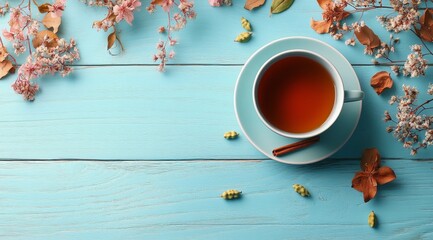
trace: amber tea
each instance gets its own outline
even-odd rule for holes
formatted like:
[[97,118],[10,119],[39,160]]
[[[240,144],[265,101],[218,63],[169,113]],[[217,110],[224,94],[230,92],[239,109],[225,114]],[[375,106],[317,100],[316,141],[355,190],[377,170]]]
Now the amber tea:
[[268,123],[283,131],[293,133],[306,133],[318,128],[327,120],[334,107],[336,90],[332,76],[324,66],[316,61],[307,57],[301,56],[290,56],[279,60],[271,65],[263,74],[258,84],[257,93],[257,103],[259,110]]

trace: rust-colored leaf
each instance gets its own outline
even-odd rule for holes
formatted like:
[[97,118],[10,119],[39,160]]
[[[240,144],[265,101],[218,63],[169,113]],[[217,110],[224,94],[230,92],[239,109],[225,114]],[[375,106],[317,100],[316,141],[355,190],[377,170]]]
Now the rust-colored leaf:
[[362,172],[358,172],[355,176],[352,181],[352,187],[357,190],[363,193],[364,202],[368,202],[370,200],[374,198],[377,192],[377,183],[375,179],[371,177],[369,177],[367,173]]
[[52,5],[48,3],[44,3],[44,4],[38,6],[38,9],[40,13],[46,13],[50,12],[51,6],[52,8]]
[[392,88],[393,84],[393,81],[389,73],[385,71],[380,71],[373,75],[370,82],[371,85],[379,96],[384,90],[388,88]]
[[252,10],[263,5],[264,5],[264,4],[266,0],[246,0],[244,7],[246,9],[251,11]]
[[429,42],[433,42],[433,9],[426,9],[423,14],[420,18],[420,26],[419,30],[418,28],[415,29],[418,36],[422,39]]
[[117,33],[113,32],[111,33],[110,33],[107,39],[107,50],[111,49],[114,44],[116,40],[116,34]]
[[361,161],[361,167],[362,171],[356,173],[352,181],[352,188],[363,193],[364,202],[367,202],[375,197],[377,192],[377,185],[380,185],[388,183],[394,180],[396,176],[394,172],[391,168],[387,167],[380,167],[380,154],[376,148],[371,148],[364,151]]
[[370,172],[376,170],[380,165],[380,155],[377,149],[375,148],[368,148],[370,149],[365,149],[362,156],[360,164],[361,169],[364,171]]
[[332,0],[317,0],[318,3],[320,7],[324,10],[328,10],[333,3]]
[[379,46],[381,42],[379,38],[369,27],[365,25],[366,26],[361,26],[359,29],[359,31],[354,31],[357,38],[360,43],[371,49],[373,49]]
[[151,4],[156,5],[161,5],[167,0],[152,0],[151,3]]
[[12,64],[9,60],[2,60],[4,61],[0,62],[0,79],[7,75],[9,72],[13,72],[14,70],[14,68]]
[[396,176],[393,170],[390,168],[386,166],[379,168],[374,175],[374,177],[376,180],[378,184],[382,185],[392,181],[396,178]]
[[316,21],[313,19],[311,19],[310,24],[311,28],[317,32],[317,33],[321,34],[328,33],[329,31],[329,29],[332,23],[331,21],[321,20],[323,21]]
[[6,59],[9,54],[5,46],[1,45],[0,46],[0,62],[2,62]]
[[[43,30],[43,31],[38,32],[32,41],[33,47],[36,48],[42,45],[42,44],[46,44],[44,45],[49,48],[58,46],[57,40],[58,42],[58,36],[54,33],[51,31],[47,30]],[[48,39],[46,43],[44,43],[44,39],[46,35]]]
[[43,19],[42,22],[46,28],[50,29],[51,28],[53,29],[53,33],[57,33],[58,31],[58,29],[61,23],[61,17],[55,16],[53,18],[53,14],[49,13],[47,13]]

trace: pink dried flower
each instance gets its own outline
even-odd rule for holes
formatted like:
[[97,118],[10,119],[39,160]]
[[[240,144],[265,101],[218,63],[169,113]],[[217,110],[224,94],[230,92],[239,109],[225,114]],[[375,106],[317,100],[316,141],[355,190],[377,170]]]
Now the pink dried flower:
[[223,4],[222,0],[208,0],[209,4],[214,7],[219,7]]
[[132,9],[128,6],[128,2],[127,1],[123,1],[120,5],[115,5],[113,9],[113,13],[116,15],[116,19],[115,17],[116,22],[120,22],[121,20],[125,19],[125,21],[131,25],[134,18],[133,11],[134,10],[132,7]]
[[27,60],[18,70],[18,78],[12,86],[16,92],[23,95],[24,99],[29,100],[34,100],[34,97],[39,88],[35,80],[43,76],[43,75],[59,73],[64,77],[69,74],[72,70],[68,65],[79,59],[79,53],[75,42],[72,38],[69,43],[63,39],[59,39],[57,43],[59,46],[48,48],[43,45],[39,46],[27,59]]
[[37,85],[36,83],[32,84],[29,80],[17,79],[12,85],[12,87],[16,93],[23,95],[23,97],[25,100],[32,101],[35,99],[35,96],[39,89],[38,83]]
[[52,17],[61,17],[64,10],[65,10],[65,6],[66,0],[56,0],[54,4],[50,7],[49,6],[49,10],[51,13]]
[[172,49],[169,54],[169,58],[172,59],[175,57],[175,53]]
[[160,4],[164,11],[169,12],[171,7],[173,6],[174,2],[174,0],[162,0],[161,4]]

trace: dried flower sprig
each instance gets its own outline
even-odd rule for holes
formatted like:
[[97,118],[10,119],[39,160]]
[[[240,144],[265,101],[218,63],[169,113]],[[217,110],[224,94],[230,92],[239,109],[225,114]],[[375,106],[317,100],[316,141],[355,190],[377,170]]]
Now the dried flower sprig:
[[[390,66],[392,71],[398,75],[401,71],[404,76],[417,77],[424,74],[427,67],[427,62],[424,57],[433,54],[425,42],[433,42],[433,26],[433,9],[418,7],[423,2],[427,3],[427,0],[390,0],[390,6],[384,6],[381,0],[318,0],[319,5],[323,10],[321,21],[311,20],[311,27],[317,32],[321,34],[328,33],[336,40],[343,39],[344,34],[352,32],[352,35],[345,41],[346,45],[353,46],[356,44],[355,37],[365,46],[364,54],[374,55],[373,63],[377,65]],[[421,46],[416,44],[411,47],[412,51],[408,56],[406,60],[393,60],[389,55],[395,51],[395,44],[399,42],[399,38],[395,38],[391,33],[389,42],[381,41],[373,31],[362,21],[363,13],[375,9],[387,9],[393,11],[389,14],[380,16],[377,19],[386,30],[393,33],[398,33],[404,31],[409,31],[418,36],[426,51],[422,53]],[[342,22],[349,16],[356,13],[360,13],[359,19],[351,23]],[[404,64],[402,71],[398,64]],[[423,14],[420,13],[424,10]]]
[[[388,102],[392,105],[396,104],[397,110],[395,117],[392,117],[389,111],[385,111],[384,122],[394,123],[387,127],[386,131],[393,134],[396,139],[402,143],[404,148],[410,149],[411,155],[416,155],[420,148],[426,148],[431,145],[433,145],[433,115],[426,115],[426,111],[433,109],[433,107],[429,104],[433,102],[433,97],[418,105],[416,102],[418,98],[419,92],[416,87],[407,86],[403,85],[404,96],[392,96]],[[426,93],[429,95],[433,95],[433,86],[431,83]]]
[[[153,55],[153,61],[159,61],[158,69],[163,72],[169,59],[174,58],[175,53],[172,48],[178,41],[173,37],[172,32],[180,30],[184,28],[188,20],[196,18],[196,13],[193,8],[194,4],[187,0],[152,0],[146,10],[150,13],[154,13],[157,7],[160,6],[167,15],[168,21],[167,26],[161,26],[156,30],[160,33],[166,34],[166,40],[160,41],[156,44],[157,53]],[[99,30],[107,31],[112,28],[112,31],[108,37],[107,49],[110,51],[114,46],[115,42],[119,43],[121,52],[124,48],[119,36],[118,31],[116,27],[119,22],[124,21],[131,25],[134,19],[134,14],[142,4],[139,0],[82,0],[89,6],[98,6],[107,8],[107,14],[104,19],[94,22],[93,27]]]
[[[73,70],[69,65],[79,59],[79,53],[75,42],[72,38],[68,43],[64,38],[59,38],[56,34],[61,23],[61,17],[65,8],[66,0],[55,0],[53,4],[45,3],[39,6],[36,1],[28,0],[24,0],[15,7],[10,8],[10,17],[8,23],[8,29],[3,29],[3,37],[11,43],[16,56],[28,51],[29,55],[25,63],[20,66],[18,70],[18,76],[12,87],[17,93],[22,95],[25,100],[31,101],[35,99],[35,95],[40,88],[36,80],[44,75],[60,73],[63,78]],[[8,52],[0,36],[0,49],[1,61],[0,78],[13,71],[18,65],[14,57],[8,53]],[[44,17],[41,21],[33,18],[32,13],[32,4],[36,5],[40,13],[45,13]],[[48,29],[53,30],[40,30],[40,22]],[[2,6],[2,10],[7,9]]]

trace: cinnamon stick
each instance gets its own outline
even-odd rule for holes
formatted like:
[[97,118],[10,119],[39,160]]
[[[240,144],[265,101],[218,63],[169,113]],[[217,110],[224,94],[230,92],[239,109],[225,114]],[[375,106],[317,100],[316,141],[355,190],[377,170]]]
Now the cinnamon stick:
[[320,137],[319,136],[315,136],[298,142],[293,143],[277,148],[272,151],[273,155],[276,157],[295,151],[309,146],[319,141],[320,139]]

